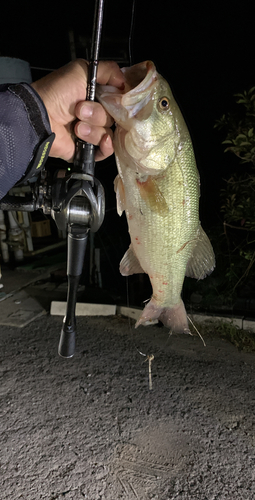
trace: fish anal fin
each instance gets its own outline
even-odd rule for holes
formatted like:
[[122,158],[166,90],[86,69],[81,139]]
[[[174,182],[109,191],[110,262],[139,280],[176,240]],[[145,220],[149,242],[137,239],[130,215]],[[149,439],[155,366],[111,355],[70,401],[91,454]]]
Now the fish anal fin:
[[164,196],[161,192],[157,184],[156,179],[151,176],[148,176],[147,181],[142,182],[137,178],[137,183],[141,197],[148,205],[150,207],[151,211],[156,212],[160,214],[165,215],[168,213],[169,209],[168,205]]
[[132,248],[132,244],[129,248],[123,257],[120,263],[120,273],[124,276],[128,276],[134,274],[144,273],[144,271],[142,268],[138,259],[134,253]]
[[165,326],[170,328],[172,332],[179,333],[190,333],[188,325],[187,315],[183,301],[182,302],[181,298],[179,303],[171,307],[160,307],[156,302],[153,296],[150,301],[145,307],[140,317],[135,326],[136,327],[142,324],[148,324],[158,318]]
[[212,246],[208,237],[200,225],[197,234],[197,242],[193,250],[192,255],[187,264],[186,272],[186,276],[198,279],[198,280],[203,279],[213,271],[215,266],[215,257],[214,252]]
[[117,211],[117,212],[120,217],[125,209],[125,192],[123,182],[120,176],[118,175],[117,175],[114,181],[114,189],[116,193]]

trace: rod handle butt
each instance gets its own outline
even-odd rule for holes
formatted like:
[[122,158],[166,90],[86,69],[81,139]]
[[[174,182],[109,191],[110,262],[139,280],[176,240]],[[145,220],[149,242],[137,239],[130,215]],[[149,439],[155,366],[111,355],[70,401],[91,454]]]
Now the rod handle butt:
[[72,325],[68,325],[65,323],[65,319],[64,319],[59,341],[58,354],[62,357],[66,358],[70,358],[74,356],[75,350],[75,340],[76,330],[74,326]]

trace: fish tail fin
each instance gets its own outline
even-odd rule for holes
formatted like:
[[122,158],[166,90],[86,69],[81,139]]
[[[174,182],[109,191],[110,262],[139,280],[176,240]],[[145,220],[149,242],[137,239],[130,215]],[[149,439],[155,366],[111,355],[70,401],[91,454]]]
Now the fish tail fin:
[[156,301],[152,298],[148,304],[145,307],[139,319],[136,323],[135,327],[137,328],[139,325],[148,323],[156,319],[160,320],[165,326],[170,328],[172,332],[179,333],[185,333],[189,334],[191,333],[188,326],[188,321],[186,312],[184,304],[182,300],[177,304],[172,307],[161,307],[157,305]]

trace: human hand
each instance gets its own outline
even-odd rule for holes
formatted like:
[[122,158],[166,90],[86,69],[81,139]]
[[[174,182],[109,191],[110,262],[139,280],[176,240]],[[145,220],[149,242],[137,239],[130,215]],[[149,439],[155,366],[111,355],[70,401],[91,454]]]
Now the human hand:
[[[111,126],[114,121],[99,103],[90,101],[85,101],[87,88],[88,62],[82,59],[78,59],[49,74],[43,78],[33,83],[32,86],[40,96],[44,103],[47,110],[52,131],[56,136],[50,151],[50,156],[61,158],[70,162],[73,160],[75,148],[74,141],[74,133],[81,139],[95,145],[99,145],[99,149],[96,151],[95,160],[98,161],[104,159],[113,153],[112,134]],[[107,61],[100,61],[98,67],[97,78],[97,82],[104,85],[108,84],[121,88],[124,82],[124,77],[119,67],[115,62]]]

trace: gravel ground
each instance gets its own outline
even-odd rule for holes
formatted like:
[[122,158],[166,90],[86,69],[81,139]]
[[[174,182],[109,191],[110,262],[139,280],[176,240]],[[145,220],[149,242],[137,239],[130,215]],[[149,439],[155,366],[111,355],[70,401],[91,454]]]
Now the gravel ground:
[[[78,330],[76,356],[68,360],[58,357],[57,350],[62,318],[45,316],[20,329],[12,327],[1,327],[1,421],[1,499],[51,500],[55,499],[76,500],[158,499],[251,500],[255,497],[255,383],[254,374],[255,354],[239,352],[234,346],[209,334],[205,336],[206,348],[198,337],[169,335],[167,329],[152,326],[135,330],[128,319],[120,317],[77,318]],[[149,362],[139,352],[155,355],[152,363],[152,390],[149,390],[148,376]]]

